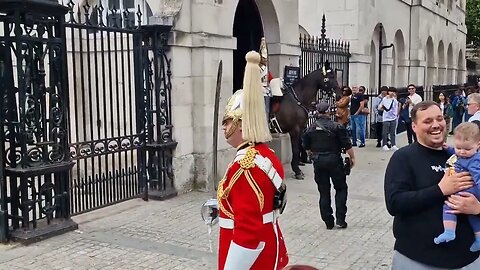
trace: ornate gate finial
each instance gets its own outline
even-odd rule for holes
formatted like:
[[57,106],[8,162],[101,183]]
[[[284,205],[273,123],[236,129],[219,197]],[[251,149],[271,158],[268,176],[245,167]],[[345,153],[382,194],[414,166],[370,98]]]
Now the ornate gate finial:
[[321,33],[322,45],[323,43],[323,42],[326,38],[326,21],[325,14],[323,14],[322,19]]

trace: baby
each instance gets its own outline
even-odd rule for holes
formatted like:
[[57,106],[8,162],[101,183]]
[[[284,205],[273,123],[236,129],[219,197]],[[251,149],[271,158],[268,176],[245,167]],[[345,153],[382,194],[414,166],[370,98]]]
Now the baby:
[[[476,198],[480,198],[480,154],[478,151],[480,147],[480,130],[478,125],[474,123],[462,123],[454,130],[454,148],[449,147],[447,150],[449,154],[453,154],[447,161],[447,169],[451,171],[454,170],[457,172],[468,171],[471,175],[474,181],[473,187],[463,191],[468,192],[476,196]],[[448,213],[449,210],[452,210],[448,205],[444,204],[443,211],[443,216],[444,232],[433,240],[437,244],[451,241],[455,239],[455,234],[457,219],[456,215]],[[475,234],[475,241],[469,249],[473,252],[480,251],[480,217],[471,215],[468,218],[473,230]]]

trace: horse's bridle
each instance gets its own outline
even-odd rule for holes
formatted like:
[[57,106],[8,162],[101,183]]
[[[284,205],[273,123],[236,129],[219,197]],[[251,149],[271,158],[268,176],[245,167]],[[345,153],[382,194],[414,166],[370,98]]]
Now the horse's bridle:
[[[293,98],[298,106],[302,108],[306,113],[307,117],[308,117],[310,111],[309,110],[306,106],[301,103],[292,85],[286,86],[285,83],[283,89],[285,89],[287,94],[290,94]],[[328,90],[324,90],[330,88],[333,97],[336,97],[336,94],[333,88],[330,87],[330,78],[328,74],[332,71],[330,70],[327,71],[325,67],[323,67],[322,70],[323,76],[324,74],[323,85],[324,87],[317,89],[317,93],[319,89],[325,92]]]
[[286,89],[286,93],[291,95],[295,101],[297,105],[303,109],[306,113],[308,118],[309,111],[307,107],[301,103],[294,89],[291,85],[285,87],[285,85],[284,84],[284,89]]

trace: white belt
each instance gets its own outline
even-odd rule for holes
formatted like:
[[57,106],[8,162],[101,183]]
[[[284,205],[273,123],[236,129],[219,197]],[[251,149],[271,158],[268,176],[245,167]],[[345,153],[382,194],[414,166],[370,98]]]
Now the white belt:
[[[221,218],[220,216],[219,221],[219,225],[221,228],[228,229],[233,229],[234,227],[234,220],[226,218]],[[275,219],[275,214],[273,211],[263,215],[263,224],[273,223]]]

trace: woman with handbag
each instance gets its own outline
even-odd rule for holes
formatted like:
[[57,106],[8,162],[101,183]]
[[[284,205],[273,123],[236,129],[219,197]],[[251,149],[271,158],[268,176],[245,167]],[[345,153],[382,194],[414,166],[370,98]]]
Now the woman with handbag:
[[350,97],[352,93],[352,91],[349,86],[344,86],[342,92],[342,96],[336,103],[336,121],[341,124],[345,126],[347,126],[349,121],[349,109]]

